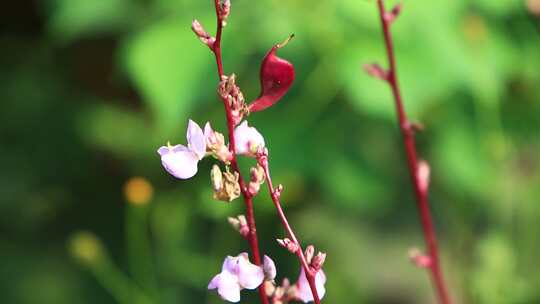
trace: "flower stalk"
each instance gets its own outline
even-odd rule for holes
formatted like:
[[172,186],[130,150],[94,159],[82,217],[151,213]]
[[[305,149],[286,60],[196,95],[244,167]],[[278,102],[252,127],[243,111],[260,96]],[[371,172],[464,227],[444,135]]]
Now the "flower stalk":
[[[247,239],[249,244],[251,253],[250,257],[256,266],[262,264],[256,230],[256,224],[254,214],[252,196],[247,190],[245,182],[238,165],[236,154],[236,143],[234,133],[235,126],[233,117],[231,107],[228,101],[222,97],[223,102],[226,115],[228,133],[229,137],[229,150],[233,153],[230,162],[233,169],[238,175],[238,181],[246,208],[246,218],[249,231],[247,235]],[[221,41],[223,29],[230,8],[230,4],[227,5],[228,0],[223,4],[221,0],[214,0],[217,22],[216,34],[215,39],[209,46],[215,56],[219,81],[222,81],[225,76],[223,66],[221,46]],[[265,284],[261,284],[258,289],[261,301],[260,303],[269,304],[265,289]]]
[[[304,253],[300,243],[288,221],[286,216],[283,211],[280,200],[281,192],[283,191],[283,187],[280,183],[276,189],[273,185],[268,162],[268,150],[266,148],[258,150],[257,159],[259,165],[263,168],[270,195],[273,203],[277,211],[283,226],[292,244],[287,244],[287,248],[294,248],[294,254],[297,256],[304,271],[313,296],[314,304],[320,304],[320,300],[316,286],[315,278],[320,268],[316,269],[310,265]],[[280,243],[284,241],[278,240]]]
[[430,213],[428,197],[429,173],[429,167],[425,161],[419,161],[417,155],[415,139],[415,133],[419,128],[408,119],[404,107],[397,78],[396,65],[393,42],[390,27],[399,15],[402,6],[399,4],[390,11],[386,11],[384,5],[383,0],[377,0],[378,7],[389,68],[386,72],[378,65],[374,64],[365,66],[365,69],[370,75],[387,82],[391,89],[395,102],[399,125],[403,138],[407,160],[408,167],[413,184],[418,209],[423,229],[427,252],[427,255],[415,255],[414,260],[418,266],[428,269],[440,304],[450,304],[451,300],[449,296],[447,287],[444,280],[440,264],[437,242],[432,218]]

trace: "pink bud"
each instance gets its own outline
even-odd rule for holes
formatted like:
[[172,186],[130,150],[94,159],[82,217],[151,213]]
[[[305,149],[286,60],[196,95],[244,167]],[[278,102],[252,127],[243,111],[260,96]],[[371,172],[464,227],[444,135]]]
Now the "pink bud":
[[430,181],[430,169],[429,165],[426,161],[422,160],[418,162],[417,169],[417,178],[419,187],[422,193],[426,193],[428,190],[429,185]]
[[276,55],[276,51],[287,44],[289,40],[295,36],[291,35],[287,40],[280,44],[275,45],[266,55],[263,60],[260,71],[261,92],[259,97],[249,105],[249,112],[255,112],[263,110],[271,106],[280,100],[287,92],[291,86],[295,78],[294,66],[289,62],[277,56]]
[[414,248],[409,251],[409,257],[411,260],[417,267],[422,268],[426,268],[431,267],[432,263],[432,258],[427,255],[421,253],[418,249]]
[[285,248],[290,252],[292,253],[296,253],[299,249],[299,246],[294,242],[287,238],[283,239],[277,239],[278,244]]
[[223,24],[224,27],[226,24],[227,19],[230,13],[231,8],[231,4],[230,0],[220,0],[219,14]]
[[318,254],[314,256],[312,260],[311,265],[315,271],[317,271],[322,268],[326,258],[326,253],[318,252]]
[[374,63],[372,64],[365,64],[363,67],[366,72],[371,76],[378,79],[384,80],[388,80],[388,72],[378,64]]
[[305,250],[305,257],[307,261],[310,265],[313,258],[315,251],[315,247],[312,245],[308,245]]
[[403,3],[399,3],[395,5],[391,11],[385,13],[384,18],[387,23],[389,23],[389,24],[394,22],[400,14],[403,6]]
[[198,20],[194,19],[196,20],[193,20],[191,28],[198,38],[211,49],[213,50],[214,42],[215,42],[215,38],[205,31],[205,30]]

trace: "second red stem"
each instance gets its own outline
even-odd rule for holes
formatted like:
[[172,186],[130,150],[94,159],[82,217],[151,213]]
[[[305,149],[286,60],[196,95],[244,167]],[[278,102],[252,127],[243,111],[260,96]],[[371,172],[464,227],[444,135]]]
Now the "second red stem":
[[439,258],[438,247],[429,207],[428,196],[427,190],[423,191],[420,186],[418,176],[418,162],[414,135],[414,131],[406,115],[399,88],[396,73],[396,65],[392,38],[390,30],[390,22],[386,17],[386,12],[384,7],[383,0],[377,0],[381,24],[382,24],[386,50],[389,64],[389,69],[387,79],[392,91],[396,106],[400,129],[403,136],[407,159],[408,166],[413,184],[425,240],[427,249],[427,253],[430,258],[432,264],[428,267],[440,304],[450,304],[451,302],[443,277],[440,265]]

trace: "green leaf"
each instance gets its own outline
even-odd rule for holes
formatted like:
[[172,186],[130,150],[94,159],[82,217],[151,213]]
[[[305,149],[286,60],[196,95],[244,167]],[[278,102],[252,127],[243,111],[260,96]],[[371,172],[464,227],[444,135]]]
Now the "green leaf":
[[50,8],[49,12],[48,27],[50,32],[65,40],[70,40],[82,35],[100,32],[110,32],[129,25],[135,12],[135,6],[132,1],[124,0],[95,0],[91,1],[85,0],[52,0],[48,3]]
[[157,123],[159,131],[163,131],[170,135],[175,126],[185,125],[191,106],[196,102],[197,90],[202,89],[202,83],[206,86],[205,90],[215,90],[214,82],[201,82],[201,77],[206,71],[206,67],[212,64],[212,55],[208,49],[199,42],[190,30],[191,20],[181,19],[174,21],[164,21],[151,26],[144,30],[128,41],[123,53],[127,71],[149,107]]

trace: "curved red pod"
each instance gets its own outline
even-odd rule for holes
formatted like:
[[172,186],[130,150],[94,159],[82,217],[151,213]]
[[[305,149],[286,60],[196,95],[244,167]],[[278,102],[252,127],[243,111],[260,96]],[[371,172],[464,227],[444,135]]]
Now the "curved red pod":
[[287,40],[280,44],[275,45],[266,55],[263,60],[260,70],[261,93],[258,98],[251,103],[248,107],[250,112],[255,112],[263,110],[271,106],[280,100],[287,92],[291,86],[295,78],[294,66],[289,62],[277,56],[276,53],[278,49],[286,45],[291,38],[295,37],[292,34]]

